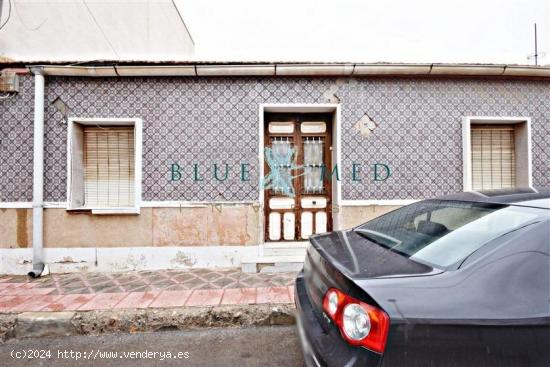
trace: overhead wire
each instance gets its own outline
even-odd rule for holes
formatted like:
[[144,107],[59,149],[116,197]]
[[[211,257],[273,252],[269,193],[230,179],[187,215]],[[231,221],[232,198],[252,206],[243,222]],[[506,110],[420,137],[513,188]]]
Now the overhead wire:
[[7,92],[5,95],[1,96],[0,95],[0,100],[4,100],[9,99],[15,97],[16,94],[14,93]]
[[0,30],[7,24],[11,16],[12,5],[11,0],[8,0],[8,7],[9,5],[8,11],[8,15],[6,19],[0,26]]
[[93,21],[96,25],[113,52],[117,57],[119,59],[120,59],[120,55],[118,53],[115,49],[112,43],[111,43],[103,29],[98,22],[92,12],[88,6],[86,2],[86,0],[82,0],[82,2]]

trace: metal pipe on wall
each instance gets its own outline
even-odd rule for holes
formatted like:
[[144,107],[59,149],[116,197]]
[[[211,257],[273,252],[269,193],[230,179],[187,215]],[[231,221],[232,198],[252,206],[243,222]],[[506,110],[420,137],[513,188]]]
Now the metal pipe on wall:
[[44,95],[45,79],[41,69],[33,69],[35,84],[34,107],[34,129],[33,162],[33,232],[32,236],[33,250],[33,269],[27,274],[34,278],[39,277],[43,272],[45,265],[43,253],[43,206],[44,208],[43,193],[44,151]]

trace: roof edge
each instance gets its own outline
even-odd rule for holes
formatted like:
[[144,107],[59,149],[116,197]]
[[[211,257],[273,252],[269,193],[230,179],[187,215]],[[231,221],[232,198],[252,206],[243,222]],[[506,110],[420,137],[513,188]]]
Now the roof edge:
[[486,64],[403,64],[381,63],[216,63],[130,64],[110,63],[100,62],[95,65],[87,65],[35,64],[26,66],[31,73],[39,72],[48,76],[107,77],[130,76],[416,76],[432,76],[436,77],[447,76],[470,77],[523,77],[550,78],[550,66],[533,66]]

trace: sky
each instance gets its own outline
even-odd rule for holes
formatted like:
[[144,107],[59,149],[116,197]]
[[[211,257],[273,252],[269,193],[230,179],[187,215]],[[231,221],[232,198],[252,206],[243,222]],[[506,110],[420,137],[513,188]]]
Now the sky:
[[534,64],[534,60],[528,60],[528,56],[534,53],[534,22],[538,28],[539,53],[546,53],[545,57],[539,58],[539,65],[550,65],[550,0],[331,0],[278,0],[274,1],[248,0],[175,0],[195,42],[194,60],[209,61],[292,61],[349,62],[471,63]]

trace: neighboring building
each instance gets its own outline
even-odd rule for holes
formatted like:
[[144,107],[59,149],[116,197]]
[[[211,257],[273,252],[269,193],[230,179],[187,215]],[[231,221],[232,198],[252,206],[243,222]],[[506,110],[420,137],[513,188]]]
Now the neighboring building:
[[[115,270],[217,266],[239,266],[244,258],[270,254],[289,255],[295,243],[312,233],[350,227],[412,201],[464,190],[550,185],[550,68],[516,66],[333,64],[150,65],[144,64],[111,66],[105,63],[94,66],[29,65],[36,76],[25,69],[17,68],[19,91],[0,101],[0,272],[23,273],[32,268],[33,178],[33,119],[39,123],[40,111],[33,111],[33,105],[44,98],[43,258],[52,271]],[[298,151],[293,193],[285,192],[285,154],[291,146]],[[271,243],[289,241],[283,250]],[[41,78],[46,78],[43,97],[40,92]],[[277,258],[263,258],[266,264],[277,262]],[[35,180],[41,175],[35,161]],[[266,147],[274,151],[264,155]]]
[[0,62],[49,62],[78,63],[93,60],[138,61],[189,60],[194,50],[194,42],[182,18],[181,6],[175,0],[118,0],[114,1],[94,0],[66,1],[52,0],[28,1],[0,0],[0,25],[4,25],[0,31]]

